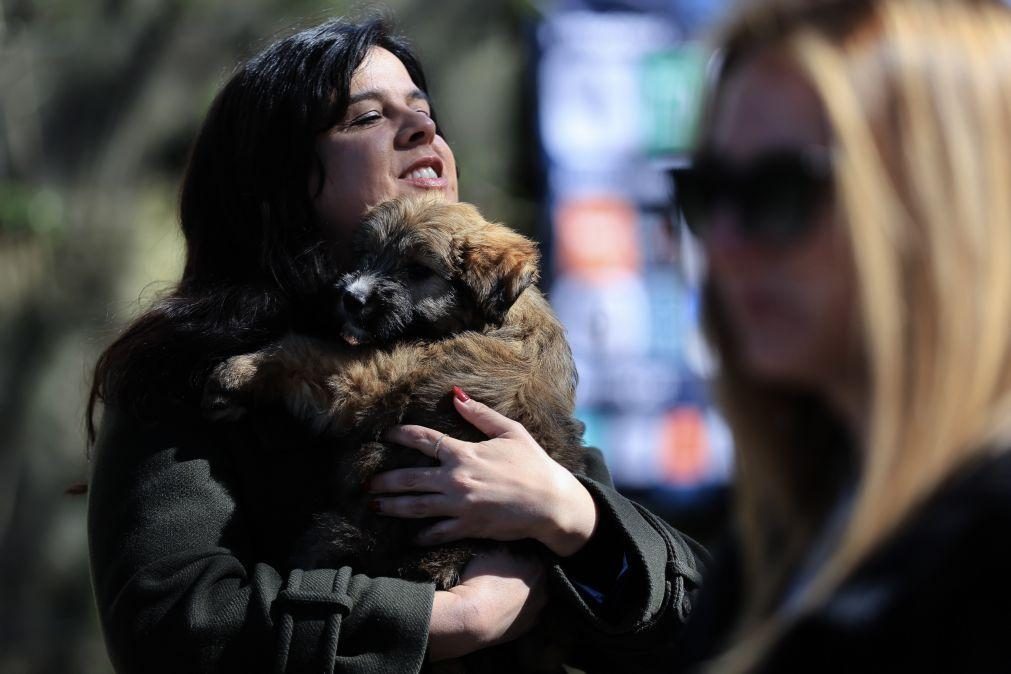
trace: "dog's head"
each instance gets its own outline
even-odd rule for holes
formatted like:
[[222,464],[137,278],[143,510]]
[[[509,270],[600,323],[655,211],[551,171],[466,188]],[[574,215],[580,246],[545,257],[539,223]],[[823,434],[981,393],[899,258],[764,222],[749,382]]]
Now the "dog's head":
[[443,336],[465,330],[501,324],[514,301],[538,278],[538,253],[534,243],[505,226],[485,221],[473,205],[424,199],[398,199],[381,204],[370,211],[354,236],[353,247],[357,266],[336,283],[338,309],[342,319],[342,336],[349,344],[384,343],[403,338]]

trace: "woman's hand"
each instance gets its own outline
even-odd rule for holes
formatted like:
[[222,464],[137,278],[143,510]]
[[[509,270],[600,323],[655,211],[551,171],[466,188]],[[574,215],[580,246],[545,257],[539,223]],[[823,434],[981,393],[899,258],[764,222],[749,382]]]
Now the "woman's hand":
[[[451,438],[436,430],[410,425],[395,427],[384,436],[389,441],[419,450],[439,460],[442,466],[399,469],[376,475],[369,486],[371,492],[379,494],[370,505],[381,515],[410,518],[446,517],[421,533],[418,543],[427,545],[468,538],[485,538],[506,541],[528,538],[537,539],[559,556],[568,556],[579,550],[589,539],[596,525],[597,513],[593,499],[580,482],[562,466],[550,458],[522,426],[469,397],[456,387],[454,403],[462,417],[488,436],[488,440],[472,443]],[[396,495],[411,491],[414,495]]]
[[503,549],[489,554],[478,556],[467,565],[460,584],[446,591],[436,591],[429,632],[429,659],[433,661],[459,657],[483,648],[512,640],[526,632],[533,624],[546,601],[545,576],[543,565],[535,559],[513,555]]

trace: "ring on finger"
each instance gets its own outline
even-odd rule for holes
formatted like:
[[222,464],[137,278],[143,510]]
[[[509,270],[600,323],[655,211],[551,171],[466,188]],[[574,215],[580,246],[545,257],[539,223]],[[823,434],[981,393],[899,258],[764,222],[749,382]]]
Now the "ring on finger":
[[434,457],[437,461],[440,461],[439,455],[441,448],[442,443],[445,437],[446,437],[446,433],[442,433],[436,441],[434,446],[435,450]]

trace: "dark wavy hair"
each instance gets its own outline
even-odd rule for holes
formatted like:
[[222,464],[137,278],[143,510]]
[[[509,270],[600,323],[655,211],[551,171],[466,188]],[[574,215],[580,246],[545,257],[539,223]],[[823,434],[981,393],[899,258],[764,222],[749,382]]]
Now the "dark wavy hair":
[[98,402],[120,405],[143,417],[155,405],[196,403],[208,370],[223,358],[260,347],[290,328],[303,328],[312,321],[314,299],[332,278],[331,247],[345,242],[326,242],[315,220],[309,185],[324,185],[323,165],[314,148],[317,135],[339,123],[347,109],[351,78],[371,47],[383,47],[400,59],[416,86],[428,93],[421,65],[404,39],[394,34],[385,18],[374,18],[360,22],[333,20],[284,38],[240,66],[213,102],[191,151],[181,188],[180,221],[186,244],[186,260],[182,278],[170,293],[133,321],[97,361],[86,413],[89,445],[95,442],[95,415]]

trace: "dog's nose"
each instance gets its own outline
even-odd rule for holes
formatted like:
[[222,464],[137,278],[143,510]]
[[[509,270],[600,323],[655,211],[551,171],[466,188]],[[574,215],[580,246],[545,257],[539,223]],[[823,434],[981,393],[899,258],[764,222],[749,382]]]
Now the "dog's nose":
[[347,314],[355,316],[361,314],[367,299],[367,294],[359,290],[349,290],[344,293],[342,300],[343,306]]

